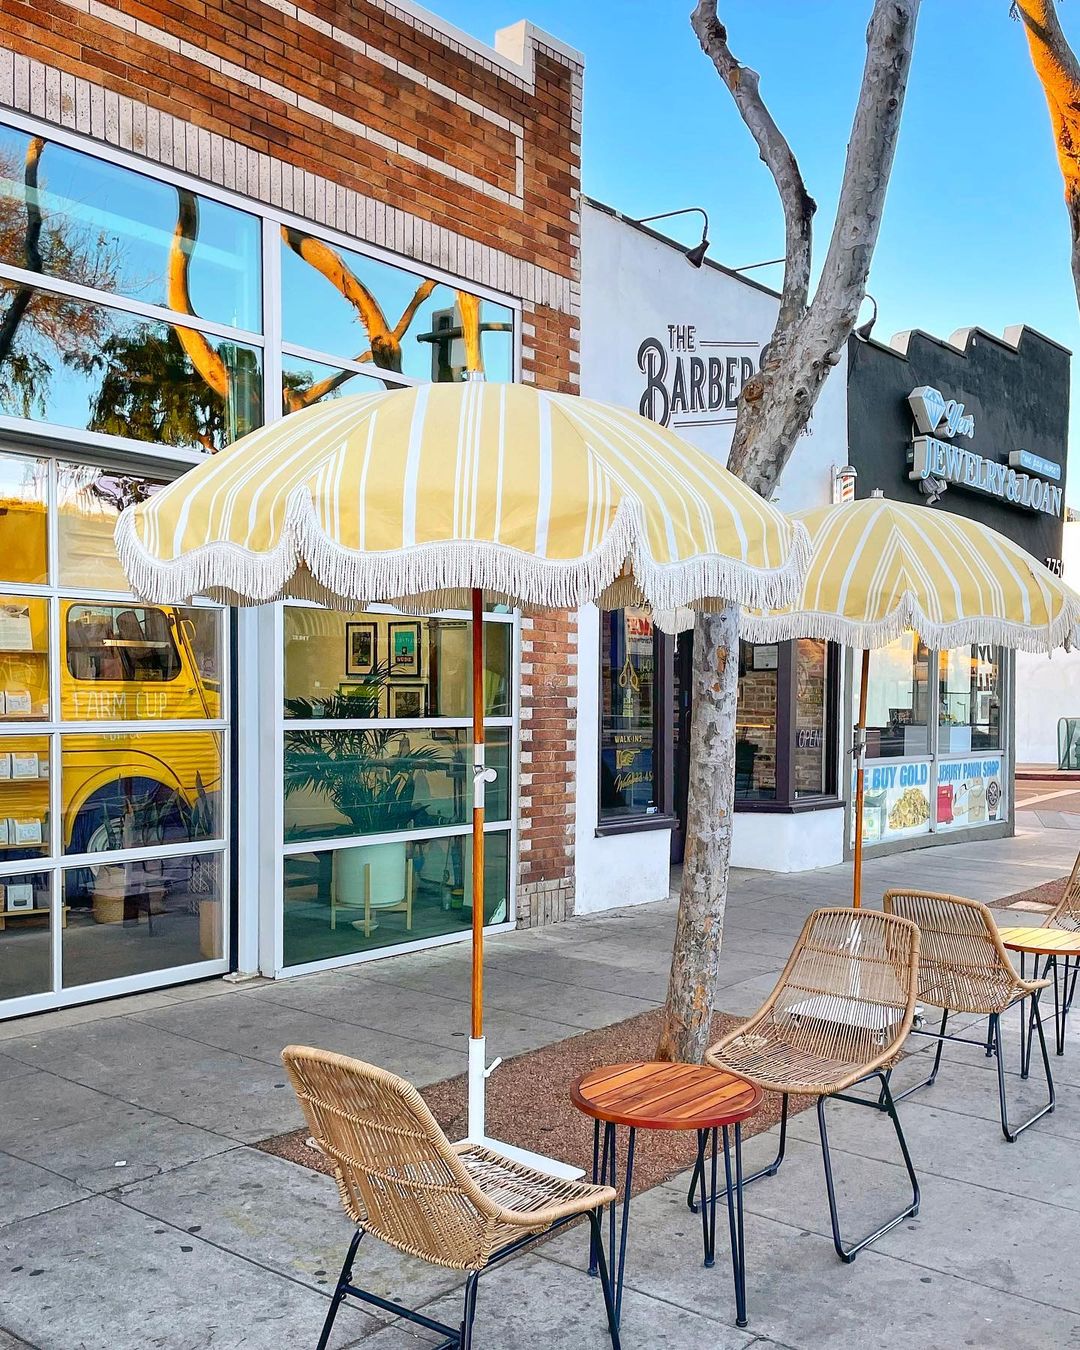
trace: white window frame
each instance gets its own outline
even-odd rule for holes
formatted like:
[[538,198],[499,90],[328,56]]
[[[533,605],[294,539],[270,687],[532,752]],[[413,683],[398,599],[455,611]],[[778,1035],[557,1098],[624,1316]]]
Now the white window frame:
[[[238,706],[231,710],[238,757],[234,776],[229,734],[226,730],[226,764],[233,787],[223,803],[227,813],[228,858],[235,858],[236,899],[222,909],[229,916],[235,906],[237,929],[236,966],[241,974],[292,975],[470,939],[467,930],[300,967],[283,968],[283,766],[282,761],[283,633],[281,604],[238,613],[235,664]],[[38,118],[4,108],[0,123],[239,210],[261,221],[262,333],[250,332],[0,263],[0,277],[261,349],[264,426],[281,420],[282,356],[311,361],[402,385],[420,386],[431,382],[281,340],[281,228],[293,227],[338,247],[499,304],[514,313],[510,378],[522,381],[523,299],[329,227]],[[43,454],[154,475],[182,471],[207,457],[201,450],[160,445],[0,414],[0,441],[18,453]],[[513,685],[515,696],[509,756],[512,777],[507,921],[485,931],[497,932],[515,926],[519,836],[521,615],[489,616],[513,624]],[[168,979],[131,985],[131,990],[198,978],[209,972],[199,969],[170,970]],[[104,994],[83,985],[67,1002],[89,1001]],[[0,1017],[38,1009],[0,1002]],[[227,624],[225,664],[235,656]],[[448,611],[432,617],[470,618],[468,614]],[[266,781],[277,785],[273,794],[259,790]],[[505,832],[501,821],[488,828]]]
[[[272,888],[272,900],[262,911],[272,916],[272,930],[263,946],[263,971],[277,979],[374,961],[406,951],[422,950],[471,940],[470,929],[437,935],[295,965],[285,965],[284,940],[284,860],[286,856],[329,851],[354,845],[471,836],[472,824],[288,842],[284,841],[284,736],[287,731],[305,729],[332,730],[339,726],[414,729],[471,729],[470,717],[426,719],[367,719],[345,723],[324,719],[316,723],[284,717],[284,604],[276,604],[268,615],[274,622],[267,625],[274,645],[275,661],[267,661],[264,687],[274,701],[272,717],[263,717],[263,724],[272,726],[273,736],[264,740],[264,768],[276,791],[263,794],[264,810],[260,831],[263,839],[272,843],[277,862],[272,878],[264,870],[261,884]],[[484,623],[500,623],[510,627],[512,662],[509,678],[514,695],[511,715],[485,718],[485,729],[509,728],[510,808],[508,820],[485,822],[485,834],[508,834],[507,918],[499,924],[485,925],[485,933],[499,933],[515,928],[519,827],[520,701],[520,610],[509,613],[486,614]],[[470,621],[471,612],[445,609],[429,617]],[[393,615],[399,612],[388,605],[372,605],[367,612]],[[289,606],[303,607],[307,602],[290,600]]]
[[[57,464],[72,461],[65,449],[53,454],[0,439],[0,455],[47,459],[46,529],[49,584],[0,582],[0,602],[20,598],[44,600],[48,606],[49,639],[48,674],[49,716],[35,721],[0,721],[0,752],[8,739],[47,739],[49,760],[49,834],[47,851],[41,856],[0,864],[0,882],[10,877],[45,874],[50,876],[50,989],[0,1000],[0,1019],[40,1012],[226,973],[230,966],[233,777],[230,749],[232,668],[228,610],[207,601],[193,600],[185,608],[207,608],[221,613],[220,686],[222,716],[218,718],[145,720],[65,719],[61,717],[61,613],[64,603],[139,604],[131,592],[101,588],[81,588],[60,584]],[[99,853],[65,854],[63,836],[63,740],[75,734],[90,736],[181,733],[187,731],[214,733],[221,739],[220,832],[212,838],[165,845],[143,846]],[[63,873],[69,868],[158,858],[211,854],[220,858],[220,913],[222,956],[63,988]]]

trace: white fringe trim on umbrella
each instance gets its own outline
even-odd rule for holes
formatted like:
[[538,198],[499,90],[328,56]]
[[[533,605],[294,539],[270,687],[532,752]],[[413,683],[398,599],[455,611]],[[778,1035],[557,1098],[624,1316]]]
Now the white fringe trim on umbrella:
[[897,605],[887,616],[865,623],[827,612],[801,611],[770,615],[744,613],[740,619],[740,635],[750,642],[775,642],[798,638],[829,640],[854,649],[881,648],[908,632],[917,632],[927,647],[946,650],[973,644],[990,644],[1034,654],[1047,654],[1057,648],[1080,646],[1080,606],[1065,598],[1060,614],[1048,625],[1027,624],[992,616],[977,616],[946,622],[929,619],[911,593],[906,591]]
[[758,609],[782,608],[798,598],[810,558],[810,540],[804,526],[793,521],[789,556],[776,568],[759,568],[727,555],[707,554],[676,563],[657,563],[649,553],[647,535],[636,501],[624,501],[597,550],[576,560],[550,560],[484,540],[451,540],[380,552],[351,551],[329,538],[321,528],[309,490],[300,487],[288,500],[279,543],[272,549],[258,553],[227,541],[206,543],[177,558],[162,560],[146,550],[136,532],[136,507],[129,507],[119,517],[114,536],[118,555],[135,593],[151,603],[170,604],[201,594],[235,604],[261,604],[291,597],[312,600],[333,608],[350,610],[372,603],[408,604],[417,609],[457,607],[474,587],[526,608],[576,610],[584,604],[621,595],[638,596],[656,613],[721,599]]

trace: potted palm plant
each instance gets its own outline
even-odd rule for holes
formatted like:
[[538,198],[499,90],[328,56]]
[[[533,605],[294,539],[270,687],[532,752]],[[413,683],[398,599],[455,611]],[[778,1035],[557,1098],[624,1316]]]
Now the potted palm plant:
[[[417,772],[445,761],[437,746],[410,746],[407,733],[393,725],[349,726],[287,732],[284,770],[286,798],[305,790],[320,796],[351,824],[356,835],[388,834],[407,831],[424,809],[414,803]],[[405,839],[342,848],[335,852],[333,883],[335,905],[361,907],[364,903],[364,869],[368,868],[372,909],[399,906],[406,894],[406,843]],[[382,665],[366,675],[357,692],[347,695],[339,693],[317,699],[293,698],[286,700],[286,712],[295,719],[350,722],[377,718],[390,670]]]

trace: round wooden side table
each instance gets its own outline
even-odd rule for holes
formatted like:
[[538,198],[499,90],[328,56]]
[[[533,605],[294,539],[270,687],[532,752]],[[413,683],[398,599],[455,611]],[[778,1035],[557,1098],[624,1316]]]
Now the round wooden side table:
[[[709,1202],[701,1205],[705,1266],[714,1264],[719,1136],[722,1140],[736,1307],[736,1325],[746,1327],[745,1267],[741,1123],[759,1108],[764,1096],[761,1088],[731,1073],[699,1065],[643,1061],[597,1068],[576,1081],[570,1097],[577,1108],[594,1119],[593,1180],[618,1188],[616,1127],[627,1127],[621,1221],[617,1226],[616,1202],[610,1205],[608,1230],[609,1266],[614,1280],[616,1322],[620,1320],[637,1129],[694,1130],[697,1134],[697,1166],[703,1178],[707,1151],[711,1140],[711,1185]],[[590,1259],[590,1274],[596,1273],[595,1251]],[[729,1130],[734,1136],[734,1163]]]
[[[1053,976],[1056,1053],[1060,1056],[1064,1054],[1066,1019],[1071,1007],[1080,961],[1080,933],[1056,928],[1032,927],[999,927],[998,932],[1006,949],[1021,953],[1021,978],[1025,978],[1026,955],[1034,956],[1034,978],[1048,978],[1052,968]],[[1063,962],[1063,976],[1059,982],[1059,957]],[[1030,1042],[1031,1030],[1029,1017],[1028,1038],[1028,1058],[1030,1058]],[[1039,972],[1039,956],[1045,958],[1041,976]]]

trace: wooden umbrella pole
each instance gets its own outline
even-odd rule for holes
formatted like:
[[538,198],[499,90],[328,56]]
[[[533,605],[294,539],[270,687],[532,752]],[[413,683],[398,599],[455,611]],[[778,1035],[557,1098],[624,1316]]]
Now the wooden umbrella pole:
[[854,844],[853,894],[853,906],[857,909],[861,907],[863,840],[863,820],[865,773],[866,726],[870,649],[864,649],[862,655],[858,721],[854,739],[854,746],[856,761],[856,782],[854,812],[855,831]]
[[484,854],[484,811],[485,765],[484,709],[483,592],[474,588],[472,592],[472,707],[474,754],[473,840],[472,865],[472,975],[471,998],[471,1036],[475,1041],[483,1037]]

